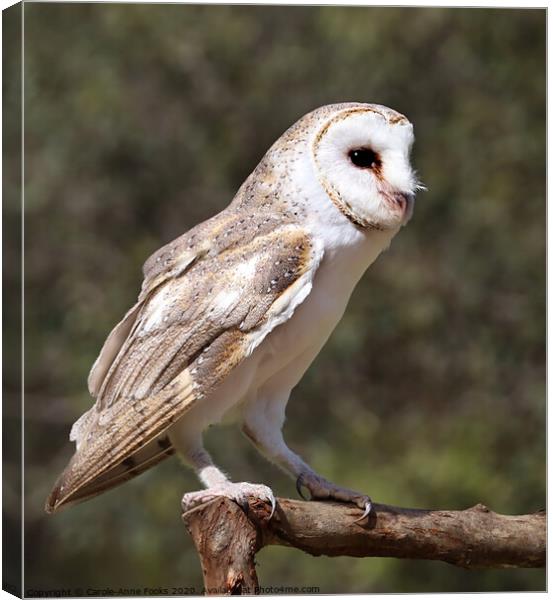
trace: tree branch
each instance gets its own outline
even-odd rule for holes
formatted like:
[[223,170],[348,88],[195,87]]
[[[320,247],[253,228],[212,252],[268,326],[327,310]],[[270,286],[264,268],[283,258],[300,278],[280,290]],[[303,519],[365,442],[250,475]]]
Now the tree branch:
[[255,554],[265,546],[278,545],[293,547],[315,556],[387,557],[438,560],[466,568],[544,567],[546,547],[546,512],[517,516],[499,515],[480,504],[462,511],[408,509],[376,504],[368,520],[356,523],[360,510],[352,505],[329,502],[308,502],[280,499],[275,513],[269,521],[269,508],[265,503],[252,499],[248,516],[233,502],[223,497],[183,514],[183,519],[192,536],[201,559],[207,593],[255,593],[258,584],[255,568]]

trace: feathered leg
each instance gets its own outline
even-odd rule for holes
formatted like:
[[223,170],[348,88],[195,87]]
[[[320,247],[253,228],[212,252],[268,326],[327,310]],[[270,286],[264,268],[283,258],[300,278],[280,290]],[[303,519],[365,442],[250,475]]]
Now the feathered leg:
[[296,481],[296,489],[303,498],[302,488],[306,488],[311,495],[311,499],[326,500],[334,500],[353,503],[363,510],[363,515],[357,520],[362,520],[370,513],[372,506],[369,496],[338,486],[318,475],[315,471],[287,446],[282,435],[282,427],[284,420],[284,410],[288,397],[283,395],[275,398],[255,402],[248,406],[244,414],[242,430],[246,436],[259,451],[293,477]]
[[198,477],[206,489],[184,494],[181,502],[183,511],[186,512],[200,505],[222,496],[227,497],[235,501],[247,512],[248,508],[248,497],[256,497],[271,504],[271,517],[274,512],[276,505],[275,497],[271,489],[264,485],[245,482],[231,482],[227,476],[215,465],[207,451],[203,448],[201,436],[195,435],[187,435],[186,431],[173,430],[169,435],[173,445],[184,462],[194,469]]

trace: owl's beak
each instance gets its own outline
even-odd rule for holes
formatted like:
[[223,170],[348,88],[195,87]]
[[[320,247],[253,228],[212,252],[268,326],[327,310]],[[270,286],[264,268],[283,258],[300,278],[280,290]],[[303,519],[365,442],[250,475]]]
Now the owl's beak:
[[403,212],[403,216],[401,224],[406,225],[411,218],[414,210],[415,198],[415,193],[399,192],[394,193],[394,199],[400,207]]

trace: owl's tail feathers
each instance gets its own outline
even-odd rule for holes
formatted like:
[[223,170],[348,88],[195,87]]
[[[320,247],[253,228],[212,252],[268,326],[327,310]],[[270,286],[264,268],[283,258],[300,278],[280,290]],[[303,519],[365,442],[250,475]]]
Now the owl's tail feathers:
[[168,437],[162,435],[133,454],[125,458],[115,466],[83,485],[74,484],[73,470],[78,454],[75,454],[64,471],[56,482],[45,504],[45,511],[50,514],[56,512],[60,509],[73,504],[87,500],[140,474],[175,452]]

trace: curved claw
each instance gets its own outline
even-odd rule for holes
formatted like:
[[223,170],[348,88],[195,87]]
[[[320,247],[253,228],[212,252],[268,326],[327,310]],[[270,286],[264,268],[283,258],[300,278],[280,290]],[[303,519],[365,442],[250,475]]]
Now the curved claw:
[[271,507],[271,512],[269,516],[269,520],[272,518],[275,512],[276,508],[276,499],[272,495],[270,499]]
[[236,501],[240,507],[241,507],[247,517],[249,514],[249,505],[248,498],[246,497]]
[[298,494],[303,500],[307,501],[309,499],[304,496],[304,495],[302,491],[303,480],[303,476],[300,474],[297,479],[296,482],[296,489]]
[[368,517],[372,510],[372,504],[370,500],[370,499],[365,503],[365,508],[363,514],[360,518],[354,520],[353,522],[356,523],[362,521],[367,517]]

